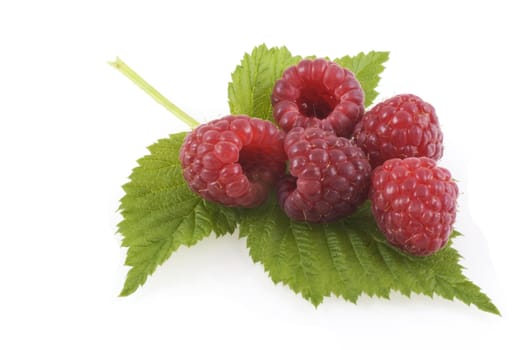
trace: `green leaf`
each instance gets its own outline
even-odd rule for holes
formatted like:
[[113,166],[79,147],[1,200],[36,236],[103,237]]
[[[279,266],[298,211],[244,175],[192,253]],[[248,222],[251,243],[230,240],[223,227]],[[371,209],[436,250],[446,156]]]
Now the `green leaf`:
[[[197,196],[188,188],[182,175],[178,154],[186,133],[178,133],[149,146],[150,154],[140,159],[124,188],[125,192],[120,208],[123,218],[118,227],[123,237],[122,246],[128,247],[126,263],[130,268],[121,295],[125,296],[133,293],[181,245],[191,246],[214,232],[219,236],[233,232],[239,223],[241,236],[246,238],[253,261],[262,263],[275,283],[283,283],[317,306],[326,296],[335,295],[355,303],[362,294],[388,298],[392,290],[408,296],[414,293],[430,296],[439,295],[449,300],[458,299],[468,305],[476,305],[479,309],[499,315],[498,309],[480,289],[463,275],[458,252],[450,244],[437,254],[425,258],[413,257],[389,245],[375,223],[368,203],[349,218],[337,222],[319,225],[291,221],[282,211],[273,195],[264,205],[255,209],[234,209],[208,202]],[[285,47],[269,48],[262,44],[245,56],[232,75],[228,88],[231,113],[248,115],[273,121],[270,97],[274,84],[286,68],[301,61],[301,57],[292,55]],[[353,57],[345,56],[334,61],[354,72],[366,93],[366,106],[370,105],[377,95],[376,89],[389,52],[373,52],[361,53]],[[453,238],[460,234],[454,231]]]
[[262,208],[254,210],[243,210],[240,222],[240,235],[247,238],[247,243],[252,259],[263,264],[265,269],[275,283],[282,282],[317,306],[326,296],[335,295],[355,303],[361,294],[388,298],[391,291],[398,291],[407,296],[415,293],[430,296],[437,294],[449,300],[457,299],[469,305],[474,304],[481,310],[500,315],[499,311],[486,295],[463,275],[458,252],[449,245],[441,251],[429,257],[414,257],[403,253],[388,244],[376,225],[367,204],[350,218],[329,224],[317,225],[291,221],[278,206],[275,198],[271,198]]
[[360,53],[355,56],[344,56],[333,61],[352,71],[360,82],[365,94],[365,105],[366,107],[370,106],[379,93],[375,90],[380,80],[380,75],[384,70],[384,63],[389,59],[389,52],[382,52],[372,51],[368,53]]
[[263,44],[254,48],[251,54],[245,54],[240,64],[236,68],[232,74],[232,80],[228,86],[229,106],[232,114],[246,114],[250,116],[273,121],[271,99],[272,90],[275,83],[282,75],[284,70],[290,66],[298,63],[302,58],[298,56],[292,56],[290,52],[284,47],[278,47],[268,48]]
[[208,202],[195,195],[187,186],[183,178],[178,158],[179,150],[186,133],[179,133],[161,140],[149,147],[150,154],[138,160],[139,166],[132,171],[130,182],[124,185],[125,195],[121,200],[120,208],[123,218],[118,227],[123,237],[122,245],[128,248],[125,264],[131,267],[121,294],[123,296],[132,294],[139,286],[144,284],[147,278],[181,245],[191,246],[212,232],[221,235],[232,232],[236,228],[238,219],[236,210]]

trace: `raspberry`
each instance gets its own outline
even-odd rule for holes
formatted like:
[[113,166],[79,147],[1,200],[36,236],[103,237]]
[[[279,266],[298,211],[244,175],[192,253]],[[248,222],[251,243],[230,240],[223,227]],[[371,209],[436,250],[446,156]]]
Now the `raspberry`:
[[338,137],[332,132],[317,128],[295,128],[288,133],[285,139],[284,147],[289,159],[289,170],[291,175],[282,179],[278,185],[278,199],[281,207],[291,219],[318,223],[331,221],[348,215],[354,212],[357,208],[367,197],[370,180],[371,167],[363,151],[346,138]]
[[183,175],[190,188],[204,199],[224,204],[228,206],[251,207],[257,206],[264,202],[270,189],[285,172],[286,158],[283,147],[284,133],[273,124],[267,121],[242,115],[236,116],[227,116],[200,126],[186,136],[180,151],[180,159],[183,170]]
[[362,117],[364,110],[364,93],[358,81],[351,72],[335,63],[322,59],[310,60],[306,59],[284,71],[282,78],[275,83],[272,95],[273,115],[277,123],[284,131],[288,132],[295,127],[317,127],[333,131],[339,136],[350,137],[356,124]]
[[458,188],[447,169],[437,166],[435,161],[426,157],[417,158],[413,157],[404,159],[394,159],[388,160],[373,171],[370,195],[373,213],[378,225],[390,243],[411,254],[421,256],[429,255],[444,247],[448,240],[456,215],[456,204],[458,192]]
[[356,127],[354,132],[355,142],[368,154],[373,169],[388,159],[396,158],[419,157],[424,156],[437,160],[441,158],[443,151],[442,141],[443,137],[435,110],[431,105],[415,95],[410,94],[398,95],[378,104],[366,113]]

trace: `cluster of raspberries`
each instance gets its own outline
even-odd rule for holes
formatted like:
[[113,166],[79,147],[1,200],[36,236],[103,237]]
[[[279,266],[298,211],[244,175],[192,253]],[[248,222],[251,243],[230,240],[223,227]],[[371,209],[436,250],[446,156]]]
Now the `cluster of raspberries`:
[[284,212],[293,220],[321,223],[350,216],[365,200],[370,199],[377,224],[391,244],[411,254],[422,256],[431,254],[442,248],[448,240],[455,218],[458,189],[448,170],[437,166],[436,161],[442,157],[442,134],[434,108],[415,95],[397,95],[376,105],[366,112],[364,108],[364,92],[353,73],[333,62],[323,59],[305,60],[285,70],[282,77],[275,84],[271,98],[274,118],[279,127],[268,121],[243,115],[227,116],[200,126],[187,135],[180,152],[183,175],[191,189],[206,200],[239,207],[256,207],[263,203],[272,189],[276,188],[279,203]]

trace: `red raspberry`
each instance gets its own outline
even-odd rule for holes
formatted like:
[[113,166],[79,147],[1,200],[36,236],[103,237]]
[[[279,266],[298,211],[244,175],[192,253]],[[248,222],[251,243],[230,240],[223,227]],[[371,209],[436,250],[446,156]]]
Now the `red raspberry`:
[[437,160],[441,158],[443,151],[442,141],[443,137],[434,108],[428,103],[416,96],[411,94],[398,95],[378,104],[366,113],[356,127],[354,133],[355,141],[368,155],[373,168],[381,164],[388,159],[396,158],[419,157],[424,156]]
[[335,63],[322,59],[310,60],[306,59],[295,65],[285,70],[281,79],[276,82],[272,94],[273,116],[278,124],[284,131],[288,132],[295,127],[317,127],[333,131],[339,136],[350,137],[356,124],[362,117],[364,110],[364,93],[358,81],[351,72]]
[[390,243],[411,254],[421,256],[429,255],[439,250],[447,243],[456,215],[456,207],[458,188],[447,168],[437,167],[435,161],[426,157],[387,160],[383,165],[379,166],[373,171],[370,195],[373,213],[378,225]]
[[242,115],[236,116],[227,116],[200,126],[186,136],[180,151],[180,159],[183,170],[183,175],[191,189],[205,199],[230,206],[253,207],[260,205],[266,198],[269,190],[285,172],[286,158],[283,148],[284,133],[273,124],[267,121]]
[[280,181],[278,188],[278,197],[280,205],[291,219],[318,223],[331,221],[351,214],[367,197],[370,180],[371,167],[364,153],[348,139],[336,136],[332,132],[317,128],[295,128],[286,135],[284,147],[289,159],[289,170],[291,175]]

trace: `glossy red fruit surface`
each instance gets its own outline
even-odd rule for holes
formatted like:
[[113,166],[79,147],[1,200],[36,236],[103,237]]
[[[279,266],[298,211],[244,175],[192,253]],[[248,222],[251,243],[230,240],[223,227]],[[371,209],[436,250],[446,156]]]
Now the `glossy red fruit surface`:
[[296,127],[316,127],[334,131],[339,136],[350,137],[356,124],[362,117],[364,110],[364,94],[359,82],[350,71],[333,62],[323,59],[305,60],[285,70],[281,79],[276,82],[272,94],[273,116],[280,127],[287,132]]
[[183,175],[190,188],[204,199],[224,204],[228,206],[249,207],[256,207],[265,201],[269,191],[275,183],[285,173],[286,157],[283,147],[284,133],[273,124],[267,121],[242,115],[224,117],[199,126],[186,136],[180,151],[180,159],[183,170]]
[[280,205],[291,219],[316,223],[332,221],[350,215],[367,197],[370,180],[371,168],[366,156],[359,148],[346,138],[338,137],[331,132],[316,128],[295,128],[288,133],[285,139],[285,151],[289,159],[289,170],[291,175],[284,178],[278,185],[278,197]]
[[373,171],[370,195],[372,206],[372,211],[379,227],[391,244],[413,255],[424,256],[432,254],[444,247],[449,238],[456,215],[458,188],[447,169],[437,166],[435,161],[426,157],[387,160],[383,165],[379,166]]
[[420,157],[424,156],[436,160],[440,159],[443,153],[443,136],[435,110],[431,105],[415,95],[409,94],[395,96],[378,104],[366,112],[361,120],[355,128],[354,137],[356,142],[368,155],[373,168],[392,158]]

